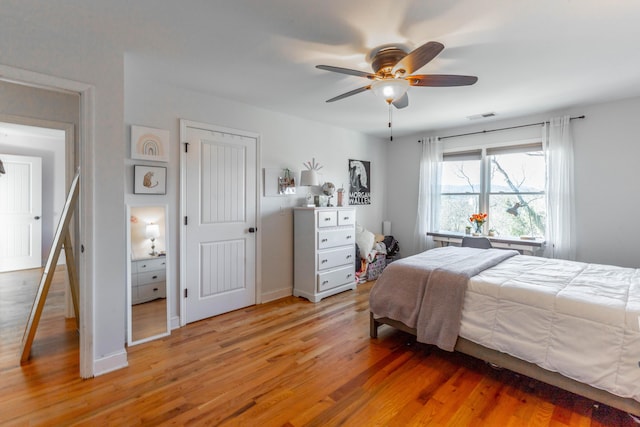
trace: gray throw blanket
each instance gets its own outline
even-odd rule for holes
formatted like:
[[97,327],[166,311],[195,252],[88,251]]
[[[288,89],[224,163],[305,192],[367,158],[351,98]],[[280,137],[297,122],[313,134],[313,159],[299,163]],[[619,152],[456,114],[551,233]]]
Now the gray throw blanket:
[[462,310],[468,279],[486,269],[494,266],[506,259],[518,254],[516,251],[451,247],[445,247],[432,250],[393,262],[383,272],[372,289],[370,296],[370,309],[375,317],[387,317],[399,321],[417,330],[417,340],[424,343],[433,344],[444,350],[453,351],[459,333]]

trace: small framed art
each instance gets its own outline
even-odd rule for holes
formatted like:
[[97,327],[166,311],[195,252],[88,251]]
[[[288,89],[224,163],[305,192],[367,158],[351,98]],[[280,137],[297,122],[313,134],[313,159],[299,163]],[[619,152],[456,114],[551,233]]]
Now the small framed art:
[[165,167],[148,166],[140,165],[134,165],[134,194],[166,194],[166,174],[167,168]]
[[169,130],[167,130],[131,125],[131,159],[148,160],[166,162],[168,161]]

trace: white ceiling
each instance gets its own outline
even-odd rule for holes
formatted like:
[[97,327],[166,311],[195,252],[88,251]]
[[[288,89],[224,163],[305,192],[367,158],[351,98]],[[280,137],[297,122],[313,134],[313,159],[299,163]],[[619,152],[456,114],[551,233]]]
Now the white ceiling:
[[640,95],[640,0],[429,0],[184,0],[88,0],[71,2],[57,1],[55,7],[42,5],[23,19],[34,20],[34,13],[46,15],[50,31],[64,31],[67,37],[101,38],[125,50],[127,74],[154,79],[260,107],[381,136],[388,136],[386,104],[368,91],[328,105],[324,100],[367,84],[366,79],[318,70],[314,65],[323,64],[370,71],[366,58],[372,48],[389,43],[404,43],[414,48],[430,40],[442,42],[446,49],[418,73],[460,74],[475,75],[480,79],[475,86],[450,88],[409,88],[410,106],[393,112],[394,136],[475,123],[465,117],[495,111],[495,120]]

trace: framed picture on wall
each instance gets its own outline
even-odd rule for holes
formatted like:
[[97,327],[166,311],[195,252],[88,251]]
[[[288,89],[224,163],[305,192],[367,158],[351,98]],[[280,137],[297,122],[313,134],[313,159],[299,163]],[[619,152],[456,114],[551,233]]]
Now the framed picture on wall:
[[168,162],[169,131],[167,130],[131,125],[131,157],[132,159]]
[[165,167],[147,166],[141,165],[134,165],[134,194],[166,194],[166,174],[167,168]]
[[349,177],[350,181],[349,190],[349,205],[367,205],[371,204],[371,181],[370,162],[362,160],[349,159]]

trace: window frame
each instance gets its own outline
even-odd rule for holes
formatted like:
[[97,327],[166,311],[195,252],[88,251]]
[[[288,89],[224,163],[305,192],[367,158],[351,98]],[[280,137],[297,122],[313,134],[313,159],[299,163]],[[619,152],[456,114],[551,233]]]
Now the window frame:
[[[443,157],[441,162],[467,160],[475,160],[474,155],[480,162],[480,193],[473,192],[455,193],[444,192],[440,189],[438,197],[447,196],[464,196],[476,195],[480,198],[478,202],[479,208],[479,212],[489,212],[490,206],[490,199],[492,195],[516,195],[531,196],[540,195],[545,197],[546,191],[534,192],[491,192],[491,171],[490,156],[504,154],[523,152],[540,151],[544,151],[544,146],[542,141],[538,138],[526,140],[505,142],[464,147],[454,147],[443,150]],[[487,230],[493,228],[491,215],[489,215],[487,223]]]

